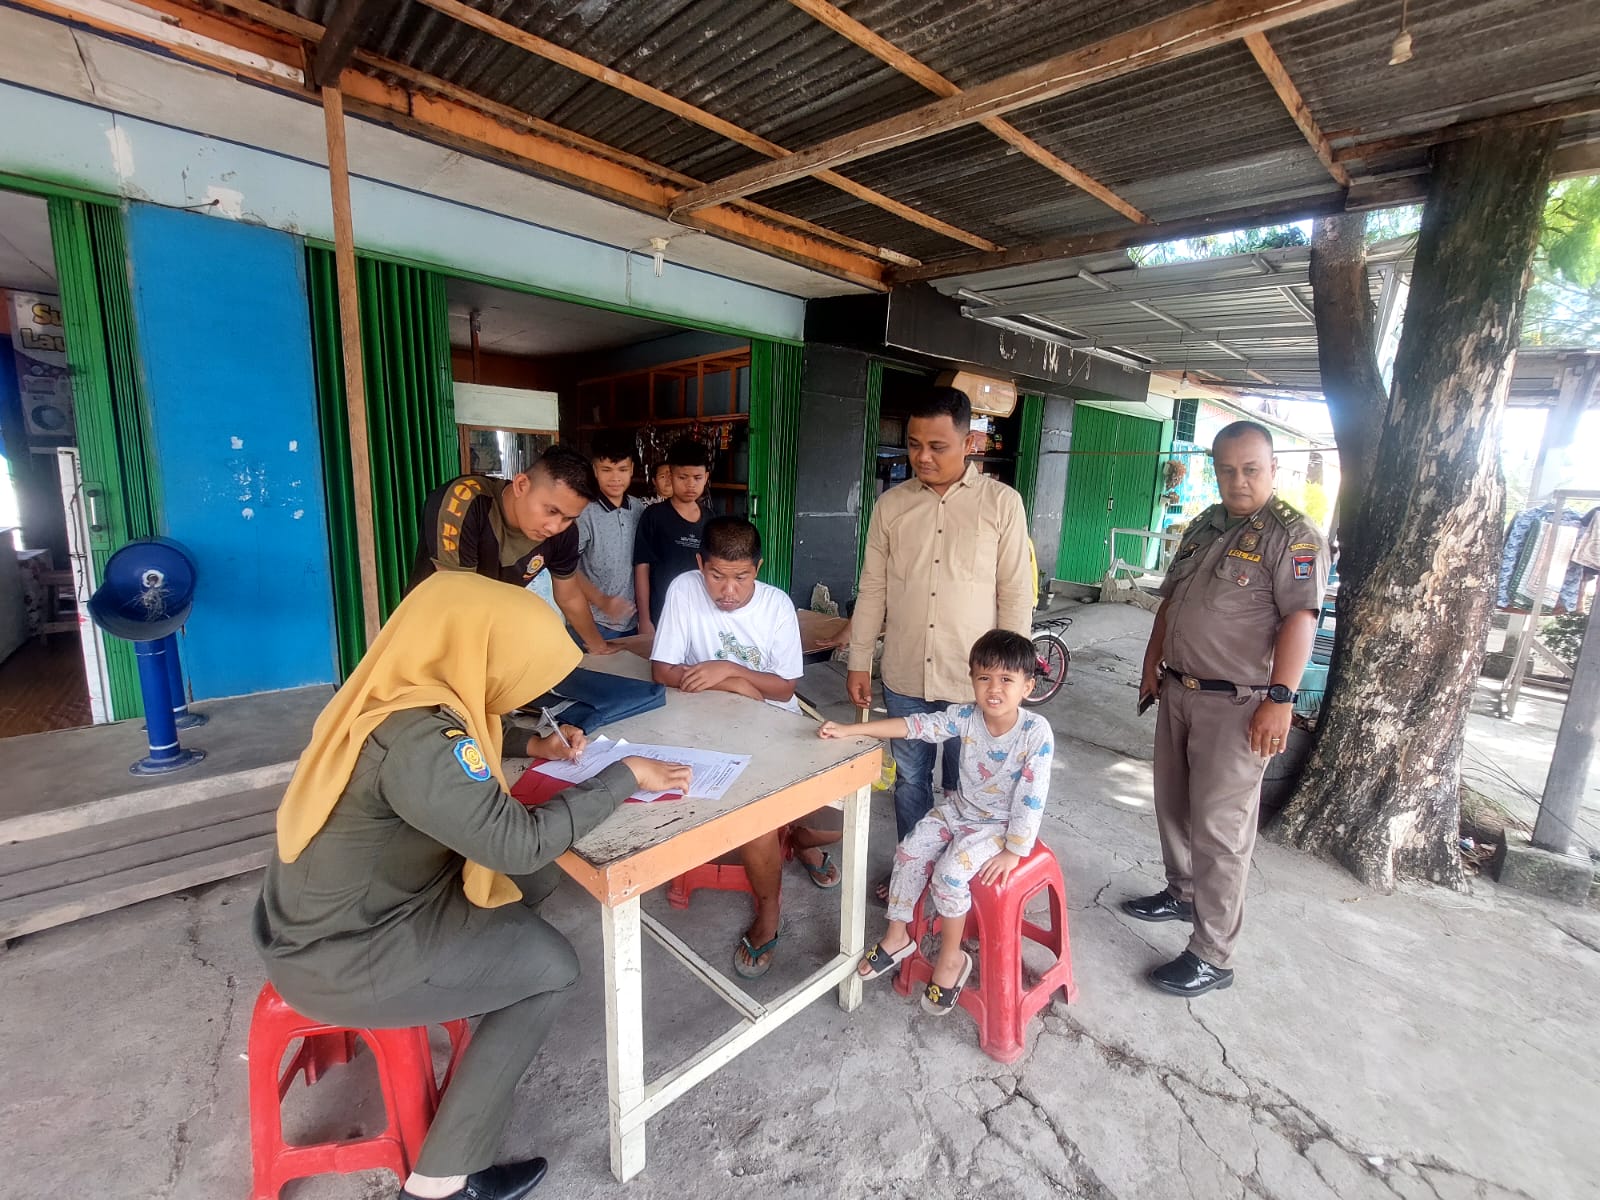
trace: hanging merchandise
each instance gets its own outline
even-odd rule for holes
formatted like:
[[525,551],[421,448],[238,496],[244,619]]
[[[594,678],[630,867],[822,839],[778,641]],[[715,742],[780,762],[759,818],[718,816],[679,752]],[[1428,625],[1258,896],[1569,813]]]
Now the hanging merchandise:
[[1586,573],[1584,566],[1571,561],[1584,518],[1571,510],[1563,510],[1558,521],[1554,516],[1553,505],[1546,504],[1518,514],[1507,531],[1499,576],[1496,601],[1501,609],[1525,610],[1531,607],[1534,593],[1539,586],[1534,577],[1547,545],[1551,546],[1549,574],[1544,583],[1541,607],[1550,612],[1575,612]]
[[1595,507],[1583,519],[1571,557],[1574,564],[1592,571],[1600,572],[1600,507]]

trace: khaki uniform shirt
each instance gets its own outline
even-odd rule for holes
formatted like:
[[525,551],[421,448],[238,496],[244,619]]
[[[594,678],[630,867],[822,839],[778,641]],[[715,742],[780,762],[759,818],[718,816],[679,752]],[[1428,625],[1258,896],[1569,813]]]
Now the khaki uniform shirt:
[[1229,529],[1225,506],[1215,504],[1187,527],[1159,592],[1166,599],[1164,661],[1170,670],[1205,679],[1223,680],[1246,686],[1264,686],[1270,682],[1276,636],[1283,619],[1298,610],[1320,610],[1329,569],[1329,558],[1324,538],[1308,519],[1286,502],[1274,497],[1263,509]]
[[849,670],[870,670],[878,633],[884,632],[882,683],[899,694],[933,701],[962,702],[973,698],[967,662],[973,642],[995,627],[1029,634],[1036,587],[1031,568],[1026,513],[1018,492],[986,476],[969,463],[966,474],[942,496],[915,478],[896,486],[880,497],[872,514],[854,614],[848,664]]

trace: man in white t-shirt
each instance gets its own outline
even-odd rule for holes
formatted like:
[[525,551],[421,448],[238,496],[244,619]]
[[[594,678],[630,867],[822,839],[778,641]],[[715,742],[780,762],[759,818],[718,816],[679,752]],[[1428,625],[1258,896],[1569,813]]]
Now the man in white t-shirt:
[[[743,517],[721,516],[706,522],[697,559],[699,570],[679,575],[668,587],[651,654],[654,681],[690,692],[722,689],[799,714],[794,688],[804,669],[798,618],[788,595],[756,578],[761,562],[761,540],[757,528]],[[734,969],[744,978],[755,978],[770,969],[778,934],[783,856],[777,831],[741,846],[741,856],[757,905],[756,919],[734,954]],[[802,864],[820,888],[838,884],[839,870],[818,846],[837,840],[838,834],[795,827],[791,835]]]

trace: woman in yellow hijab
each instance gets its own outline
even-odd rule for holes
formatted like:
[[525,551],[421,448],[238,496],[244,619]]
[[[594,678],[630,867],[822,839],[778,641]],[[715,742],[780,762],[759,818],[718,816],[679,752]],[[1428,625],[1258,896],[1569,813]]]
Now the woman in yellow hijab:
[[578,979],[578,960],[565,938],[538,915],[537,906],[556,884],[555,858],[611,814],[631,792],[688,786],[688,769],[630,757],[532,810],[509,797],[501,762],[504,735],[515,738],[512,754],[546,754],[553,749],[501,719],[555,685],[577,665],[580,655],[550,607],[530,592],[469,573],[443,572],[426,579],[403,601],[318,720],[277,814],[278,856],[268,867],[252,928],[273,984],[289,1003],[309,1016],[348,1027],[406,1027],[484,1014],[454,1074],[401,1200],[519,1200],[532,1190],[547,1169],[544,1158],[491,1166],[515,1089],[551,1026],[559,995]]

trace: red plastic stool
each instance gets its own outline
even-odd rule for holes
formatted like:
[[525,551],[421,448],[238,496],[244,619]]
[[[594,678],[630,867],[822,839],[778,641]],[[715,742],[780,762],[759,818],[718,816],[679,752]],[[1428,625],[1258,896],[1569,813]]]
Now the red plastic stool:
[[[262,988],[254,1009],[248,1043],[253,1179],[252,1200],[278,1200],[281,1187],[289,1180],[324,1173],[346,1173],[376,1168],[390,1168],[403,1182],[411,1172],[443,1092],[471,1035],[465,1019],[443,1023],[451,1038],[451,1057],[443,1083],[436,1080],[426,1028],[353,1029],[329,1025],[297,1013],[269,983]],[[280,1104],[297,1074],[303,1073],[309,1087],[332,1067],[350,1061],[360,1037],[373,1053],[388,1120],[384,1132],[369,1138],[305,1145],[288,1145],[283,1139]],[[277,1070],[286,1048],[298,1038],[303,1041],[280,1077]]]
[[[696,867],[674,878],[669,885],[668,900],[673,908],[688,909],[694,890],[708,890],[753,892],[746,872],[742,864],[713,862]],[[780,844],[784,862],[795,858],[789,827],[785,826],[780,832]]]
[[[977,1021],[981,1049],[1001,1063],[1015,1062],[1024,1052],[1026,1027],[1031,1018],[1048,1004],[1055,989],[1063,989],[1067,1003],[1076,1002],[1077,992],[1072,971],[1064,879],[1056,858],[1042,840],[1014,870],[1006,884],[1000,888],[972,881],[972,909],[963,936],[977,938],[982,956],[978,986],[967,985],[957,1001]],[[926,892],[918,901],[909,931],[919,950],[901,965],[895,985],[902,996],[932,979],[932,965],[920,950],[924,937],[941,926],[938,917],[925,910]],[[1023,937],[1049,948],[1058,959],[1031,988],[1023,990],[1021,944]],[[1025,919],[1024,910],[1041,889],[1048,889],[1051,923],[1048,931]]]

